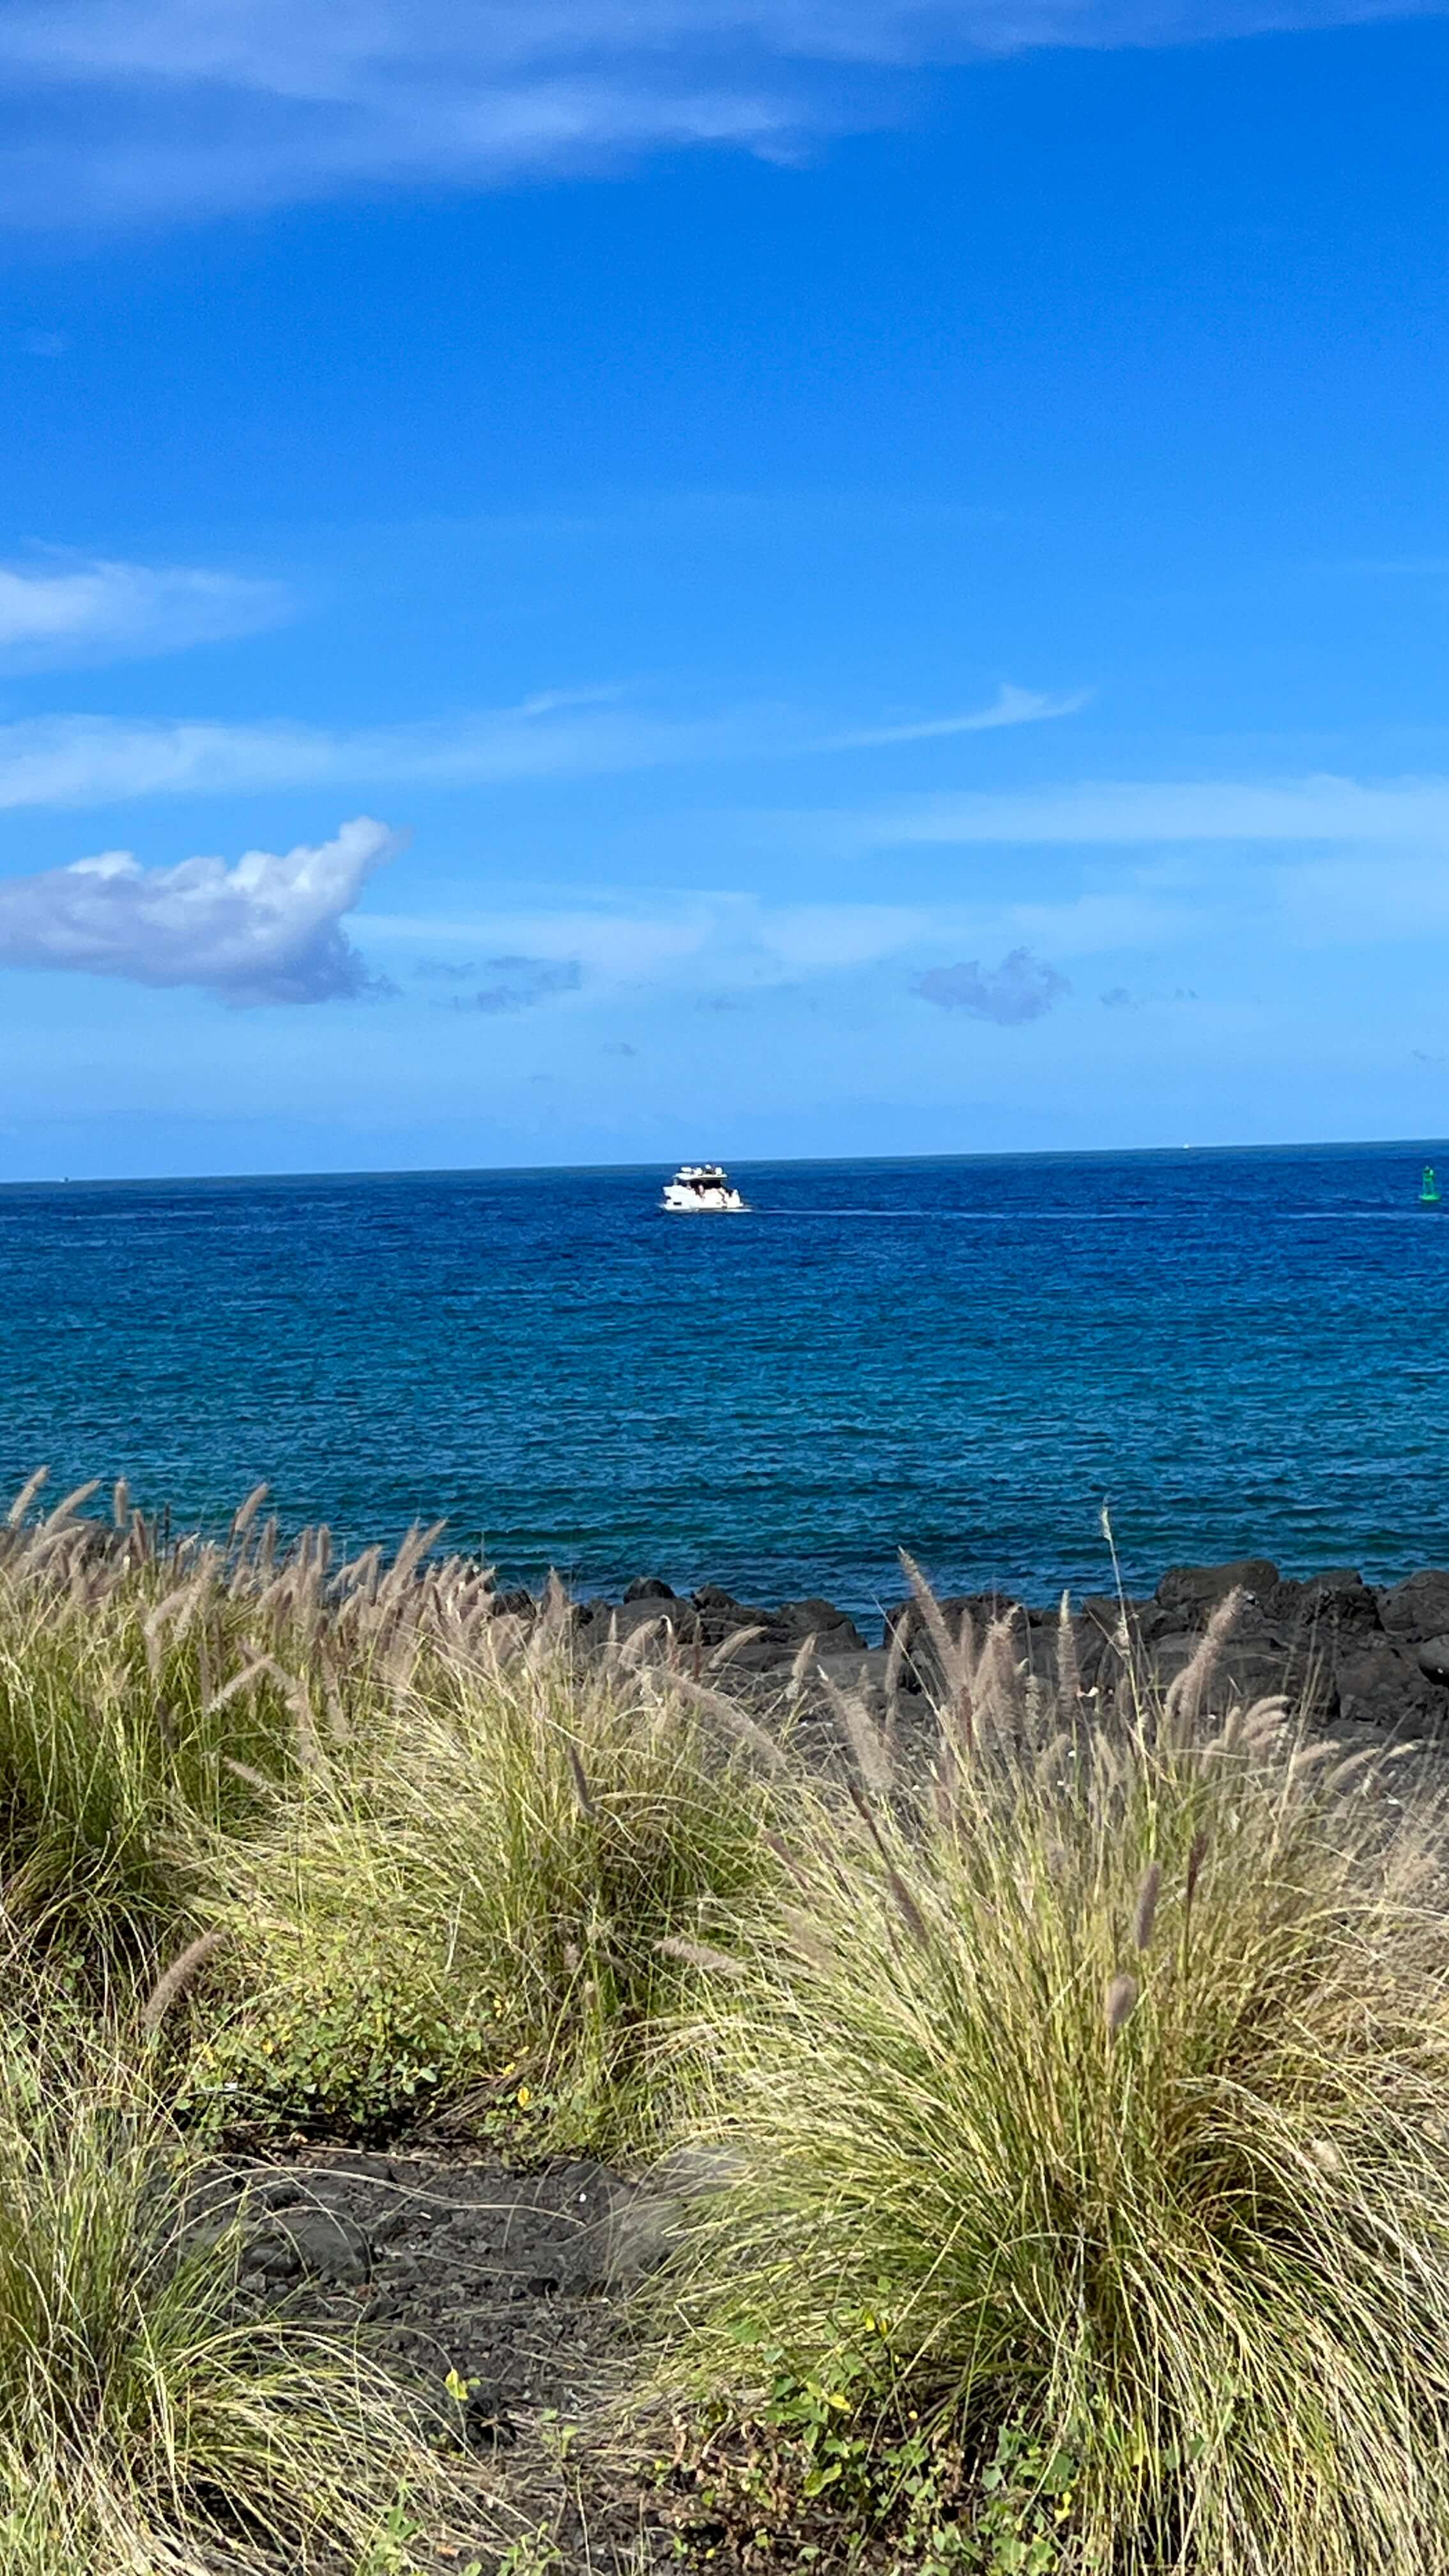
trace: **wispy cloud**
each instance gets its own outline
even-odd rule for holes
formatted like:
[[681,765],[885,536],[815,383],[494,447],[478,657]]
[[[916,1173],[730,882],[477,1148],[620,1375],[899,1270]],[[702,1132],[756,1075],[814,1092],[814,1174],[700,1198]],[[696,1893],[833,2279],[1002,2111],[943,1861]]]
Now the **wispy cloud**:
[[0,82],[21,140],[5,156],[0,217],[46,228],[158,219],[277,204],[381,185],[493,186],[539,170],[606,167],[649,148],[724,144],[779,157],[826,133],[878,124],[906,108],[911,70],[1036,47],[1141,45],[1409,14],[1416,0],[336,0],[300,7],[276,0],[9,0],[0,17]]
[[344,825],[332,841],[279,855],[251,850],[229,867],[220,857],[197,857],[170,867],[146,868],[128,851],[110,851],[57,870],[0,881],[0,966],[73,970],[157,987],[200,986],[234,1005],[316,1002],[352,998],[381,988],[340,926],[370,877],[398,848],[396,836],[380,823],[364,816]]
[[983,708],[960,714],[857,730],[837,736],[821,747],[828,749],[860,749],[903,745],[1055,719],[1076,713],[1088,704],[1093,693],[1089,689],[1053,695],[1002,682],[995,699]]
[[455,996],[449,1006],[456,1011],[473,1011],[489,1015],[508,1014],[528,1010],[559,994],[579,989],[583,979],[581,966],[576,959],[553,959],[520,955],[501,955],[484,960],[484,970],[493,979],[468,996]]
[[1099,998],[1101,1005],[1111,1010],[1136,1012],[1165,1004],[1177,1005],[1196,1002],[1199,997],[1195,989],[1177,985],[1171,992],[1137,992],[1119,983],[1101,992]]
[[80,560],[56,554],[27,565],[0,565],[0,669],[34,669],[80,665],[168,653],[194,645],[245,635],[277,624],[290,613],[291,602],[283,585],[200,567],[156,567],[113,560]]
[[[539,692],[515,705],[439,719],[370,727],[329,729],[281,719],[239,723],[190,719],[133,720],[69,713],[0,726],[0,809],[98,804],[159,795],[212,795],[334,785],[344,790],[405,783],[445,787],[621,772],[710,760],[767,759],[968,732],[1068,711],[1071,705],[1012,690],[1012,704],[904,728],[856,731],[823,745],[797,713],[778,705],[755,705],[695,716],[651,711],[615,686]],[[17,634],[49,617],[59,632],[68,616],[77,632],[85,612],[85,593],[44,600],[7,594],[0,576],[0,660],[4,656],[7,601]]]
[[647,993],[703,1009],[782,997],[788,990],[850,992],[849,1009],[909,993],[941,1010],[1014,1024],[1061,1000],[1069,974],[1115,1013],[1193,1004],[1205,958],[1216,957],[1230,983],[1247,944],[1253,955],[1324,948],[1417,950],[1449,929],[1449,871],[1437,849],[1389,846],[1321,856],[1311,851],[1151,864],[1133,855],[1120,867],[1094,865],[1047,895],[1024,876],[1014,888],[994,871],[910,903],[832,898],[802,900],[756,891],[544,888],[492,900],[464,918],[368,911],[368,945],[403,975],[458,959],[460,987],[493,981],[480,959],[525,957],[578,968],[593,1007]]
[[1044,1016],[1071,988],[1067,978],[1046,961],[1033,956],[1024,946],[1009,952],[995,969],[984,969],[976,959],[927,970],[912,978],[911,988],[916,995],[940,1008],[1003,1026],[1018,1025]]
[[706,756],[749,741],[748,725],[732,719],[694,722],[652,716],[616,703],[616,692],[600,691],[540,695],[512,707],[441,721],[338,731],[283,721],[232,723],[185,720],[137,721],[71,714],[0,726],[0,807],[79,806],[159,795],[223,794],[289,787],[396,783],[459,785],[626,770]]
[[869,846],[920,844],[1161,845],[1196,843],[1435,843],[1449,831],[1449,779],[1435,774],[1369,783],[1330,774],[1275,781],[1083,782],[1050,789],[996,792],[967,791],[917,797],[854,812],[816,817],[817,837]]

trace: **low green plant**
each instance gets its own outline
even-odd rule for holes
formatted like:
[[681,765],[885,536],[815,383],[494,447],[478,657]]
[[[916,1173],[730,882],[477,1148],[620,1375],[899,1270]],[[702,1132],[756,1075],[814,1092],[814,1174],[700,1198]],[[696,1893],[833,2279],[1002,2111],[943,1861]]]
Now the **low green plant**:
[[[1396,2576],[1449,2569],[1449,1962],[1438,1854],[1442,1820],[1364,1794],[1371,1758],[1307,1744],[1272,1701],[1212,1725],[1202,1715],[1224,1619],[1160,1706],[1142,1696],[1108,1722],[1079,1699],[1069,1652],[1056,1695],[1026,1675],[1019,1630],[956,1635],[924,1595],[941,1695],[939,1753],[924,1791],[901,1779],[862,1708],[845,1711],[857,1766],[854,1803],[822,1796],[796,1839],[788,1902],[753,1944],[750,1973],[705,1983],[679,2045],[694,2168],[712,2179],[687,2202],[684,2249],[665,2287],[664,2389],[716,2420],[760,2423],[791,2387],[824,2409],[802,2452],[841,2488],[862,2480],[878,2513],[900,2492],[900,2426],[928,2485],[914,2562],[1108,2576]],[[860,2298],[868,2292],[880,2347],[860,2378]],[[966,2485],[943,2520],[957,2459]]]
[[[1080,2464],[1071,2448],[1046,2444],[1017,2421],[1001,2426],[991,2457],[979,2472],[977,2508],[964,2543],[969,2565],[983,2576],[1056,2576],[1072,2546],[1071,2523]],[[956,2544],[960,2525],[937,2524],[933,2536],[942,2551]]]
[[545,2523],[517,2535],[506,2545],[497,2562],[496,2576],[555,2576],[564,2566],[563,2552],[551,2528]]
[[[442,2471],[386,2378],[342,2342],[327,2341],[284,2319],[243,2314],[238,2302],[239,2229],[199,2230],[187,2214],[192,2175],[174,2130],[151,2098],[134,2062],[97,2032],[48,2028],[42,1990],[28,1995],[25,2024],[0,2019],[0,2570],[19,2576],[207,2576],[222,2562],[238,2576],[293,2576],[365,2549],[401,2483],[437,2500]],[[22,1971],[7,1962],[12,2000]]]
[[[415,2553],[420,2548],[427,2551],[427,2527],[416,2519],[407,2489],[400,2489],[356,2564],[354,2576],[424,2576]],[[465,2565],[454,2562],[451,2576],[483,2576],[483,2562],[475,2557]]]
[[253,2113],[311,2107],[333,2125],[377,2129],[473,2091],[475,2113],[523,2127],[533,2147],[581,2143],[606,2152],[658,2133],[661,2111],[655,2040],[756,1909],[776,1867],[767,1842],[775,1749],[730,1732],[731,1712],[671,1667],[609,1655],[585,1665],[574,1656],[561,1606],[529,1638],[501,1620],[466,1654],[432,1664],[425,1690],[406,1685],[376,1710],[363,1740],[326,1752],[279,1797],[269,1829],[219,1851],[216,1867],[229,1883],[224,1971],[230,1998],[206,2043],[202,2080]]
[[291,1939],[279,1933],[230,1980],[230,2004],[214,1990],[177,2073],[177,2109],[185,2123],[205,2130],[384,2140],[486,2078],[499,2062],[497,2029],[490,2006],[440,1970],[435,1950],[369,1912],[350,1928],[334,1923]]
[[829,2381],[803,2376],[779,2347],[741,2336],[765,2377],[756,2415],[742,2418],[724,2405],[696,2414],[678,2426],[676,2457],[667,2467],[668,2517],[687,2556],[712,2529],[728,2533],[733,2554],[747,2566],[843,2559],[910,2576],[1058,2576],[1068,2563],[1078,2464],[1073,2450],[1047,2445],[1020,2420],[1001,2424],[989,2454],[968,2454],[958,2428],[922,2420],[894,2379],[876,2316],[864,2310],[848,2323],[859,2339],[839,2351]]

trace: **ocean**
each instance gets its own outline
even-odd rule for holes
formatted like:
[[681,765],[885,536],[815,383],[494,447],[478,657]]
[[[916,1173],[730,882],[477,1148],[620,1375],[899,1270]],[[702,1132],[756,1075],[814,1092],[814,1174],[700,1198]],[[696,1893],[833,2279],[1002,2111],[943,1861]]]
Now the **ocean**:
[[949,1591],[1000,1585],[1031,1600],[1108,1584],[1104,1501],[1128,1584],[1149,1587],[1166,1564],[1265,1553],[1294,1573],[1347,1563],[1380,1580],[1449,1558],[1449,1215],[1416,1207],[1421,1164],[1449,1146],[1409,1145],[737,1165],[749,1217],[668,1219],[656,1213],[660,1168],[9,1186],[0,1190],[0,1474],[13,1486],[45,1461],[54,1495],[90,1476],[126,1477],[145,1506],[212,1528],[262,1479],[285,1528],[321,1518],[349,1545],[396,1539],[413,1519],[446,1516],[451,1544],[485,1552],[505,1582],[535,1584],[554,1566],[579,1590],[611,1590],[647,1571],[685,1590],[707,1579],[762,1602],[820,1592],[862,1615],[900,1595],[903,1546]]

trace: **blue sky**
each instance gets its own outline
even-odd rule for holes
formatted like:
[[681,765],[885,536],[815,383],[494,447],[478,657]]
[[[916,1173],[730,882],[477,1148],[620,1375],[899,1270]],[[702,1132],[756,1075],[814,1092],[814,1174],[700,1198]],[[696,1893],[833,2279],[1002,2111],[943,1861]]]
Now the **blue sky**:
[[1449,1129],[1449,322],[1449,16],[1210,0],[288,0],[8,0],[0,39],[0,1177],[880,1153],[1441,1134]]

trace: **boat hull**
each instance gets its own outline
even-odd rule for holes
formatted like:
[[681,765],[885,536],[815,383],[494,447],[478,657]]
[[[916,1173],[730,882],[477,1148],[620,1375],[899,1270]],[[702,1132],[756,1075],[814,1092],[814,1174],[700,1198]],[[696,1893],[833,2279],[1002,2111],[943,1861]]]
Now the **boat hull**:
[[737,1190],[696,1191],[671,1184],[665,1189],[661,1203],[661,1213],[749,1213],[747,1204]]

